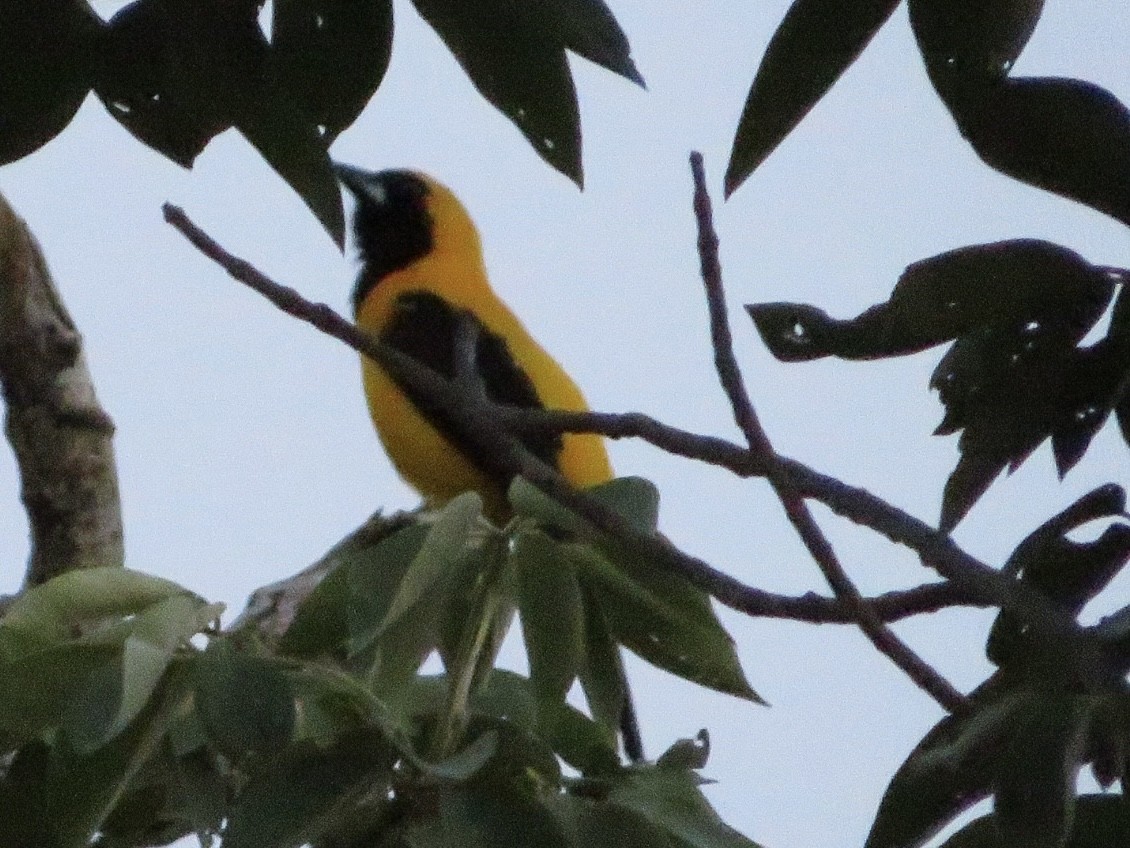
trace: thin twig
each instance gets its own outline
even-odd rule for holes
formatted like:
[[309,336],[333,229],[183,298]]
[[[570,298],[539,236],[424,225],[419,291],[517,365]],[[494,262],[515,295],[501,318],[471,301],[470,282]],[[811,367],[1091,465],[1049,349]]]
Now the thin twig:
[[732,334],[729,325],[718,249],[719,241],[713,226],[711,205],[701,154],[695,151],[690,158],[694,184],[694,208],[698,229],[698,246],[702,277],[706,293],[716,369],[732,408],[735,420],[745,437],[750,451],[766,459],[769,481],[783,507],[787,517],[837,597],[856,614],[859,627],[876,648],[887,657],[924,691],[951,713],[967,708],[967,699],[939,673],[890,630],[867,604],[839,561],[831,544],[814,519],[804,499],[780,470],[778,458],[753,406],[733,350]]
[[[686,433],[638,413],[618,414],[528,410],[489,404],[460,394],[439,374],[361,331],[324,304],[309,302],[293,289],[274,282],[245,261],[229,253],[195,225],[180,208],[165,203],[164,218],[205,255],[236,279],[264,296],[284,312],[306,322],[378,362],[387,372],[459,419],[478,449],[489,450],[498,465],[523,475],[607,532],[612,532],[730,608],[749,615],[831,622],[848,620],[836,602],[810,595],[798,600],[753,588],[677,549],[664,539],[639,533],[603,505],[572,490],[558,475],[523,449],[507,426],[513,423],[518,431],[534,428],[557,432],[597,433],[614,438],[640,437],[676,454],[715,463],[745,477],[767,475],[765,463],[746,449],[719,439]],[[956,545],[949,537],[864,490],[854,488],[790,459],[779,458],[780,471],[804,496],[818,499],[840,514],[918,552],[925,562],[954,584],[954,604],[1006,607],[1040,632],[1051,634],[1078,634],[1078,626],[1036,591],[1003,577]],[[897,602],[881,613],[902,618]],[[922,603],[922,613],[937,609],[935,599]],[[907,605],[905,615],[917,614],[915,604]]]

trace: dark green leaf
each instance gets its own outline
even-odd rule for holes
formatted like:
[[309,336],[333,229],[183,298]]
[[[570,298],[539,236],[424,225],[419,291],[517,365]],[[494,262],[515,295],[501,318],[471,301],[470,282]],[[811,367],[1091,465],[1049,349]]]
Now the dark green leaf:
[[1029,40],[1044,7],[1044,0],[909,0],[908,7],[913,30],[927,67],[934,73],[1000,78],[1006,74]]
[[0,110],[0,164],[11,162],[29,154],[57,135],[71,120],[91,88],[102,22],[84,0],[39,0],[31,4],[24,0],[0,0]]
[[634,768],[623,780],[616,783],[607,801],[616,807],[630,810],[657,828],[667,832],[681,845],[691,848],[757,848],[756,844],[723,822],[704,797],[699,787],[700,782],[693,773],[673,768]]
[[499,848],[568,848],[569,843],[553,816],[528,793],[493,785],[487,786],[441,788],[436,794],[434,814],[407,822],[404,827],[401,844],[415,848]]
[[599,602],[594,588],[587,588],[582,584],[584,599],[585,627],[584,655],[580,673],[580,680],[592,717],[607,730],[611,739],[615,739],[630,696],[620,653]]
[[4,775],[0,782],[0,810],[18,810],[20,815],[0,815],[0,846],[18,848],[29,846],[36,848],[63,848],[54,834],[47,808],[46,781],[50,750],[46,743],[34,742],[25,746],[7,763]]
[[446,623],[447,603],[452,584],[467,576],[466,564],[469,558],[475,560],[480,552],[479,541],[473,536],[481,516],[482,502],[477,493],[469,492],[456,498],[444,507],[398,585],[377,633],[377,651],[372,678],[375,691],[382,693],[402,686],[417,670],[425,658],[440,644]]
[[559,704],[548,708],[544,706],[538,712],[538,733],[552,745],[554,753],[583,775],[590,776],[605,775],[619,769],[619,759],[616,748],[615,736],[606,728],[568,704]]
[[995,695],[987,691],[966,715],[946,717],[933,728],[899,768],[885,792],[864,848],[907,848],[923,844],[956,816],[990,794],[1001,757],[1009,744],[1020,719],[1038,704],[1038,695],[1012,692]]
[[235,759],[254,752],[272,752],[286,745],[291,739],[295,723],[295,702],[291,684],[276,662],[235,650],[227,639],[214,639],[206,650],[195,662],[195,703],[197,712],[209,738],[221,752]]
[[614,722],[608,727],[604,727],[566,703],[538,703],[531,689],[531,681],[511,672],[495,668],[485,684],[472,699],[472,707],[476,714],[485,714],[511,722],[525,733],[535,735],[549,743],[555,753],[583,774],[604,774],[616,770],[619,764],[615,749]]
[[437,586],[468,550],[472,531],[482,514],[482,499],[476,492],[466,492],[450,501],[438,515],[413,562],[398,585],[381,627],[386,628],[394,624],[403,616],[418,607],[424,598],[435,592]]
[[426,764],[425,770],[427,774],[444,781],[454,783],[465,782],[475,775],[498,751],[498,734],[494,731],[488,731],[476,737],[460,751],[438,762]]
[[567,32],[548,30],[545,19],[538,15],[539,4],[518,4],[503,0],[482,0],[473,4],[457,0],[413,0],[418,11],[444,41],[479,92],[522,132],[542,159],[579,185],[583,184],[579,114],[574,86],[567,62],[564,39],[571,37]]
[[582,661],[584,636],[584,615],[581,593],[573,563],[561,554],[556,543],[539,531],[522,532],[515,540],[511,556],[517,571],[519,590],[519,609],[529,664],[531,682],[539,701],[554,703],[562,701],[576,677]]
[[546,738],[529,732],[506,717],[498,718],[476,715],[468,725],[468,739],[491,732],[495,740],[495,753],[476,770],[471,781],[474,785],[484,787],[497,787],[506,792],[519,790],[531,793],[549,788],[553,790],[560,786],[562,777],[560,764]]
[[[154,756],[135,774],[101,826],[99,838],[94,843],[95,848],[131,848],[135,846],[168,844],[184,836],[198,833],[206,845],[209,837],[218,835],[226,807],[225,780],[213,755],[203,748],[188,756],[176,758],[167,745],[161,745]],[[191,783],[184,777],[192,773]]]
[[505,635],[512,621],[510,597],[516,592],[508,585],[510,578],[506,551],[508,546],[495,536],[489,543],[466,552],[462,559],[455,562],[444,580],[443,596],[433,605],[439,616],[439,653],[446,669],[452,669],[465,660],[464,654],[481,622],[489,595],[496,592],[500,598],[498,611],[494,616],[492,633],[481,657],[483,661],[495,655],[494,648]]
[[122,646],[120,659],[102,666],[75,701],[64,725],[70,743],[79,754],[89,753],[129,725],[149,702],[161,681],[175,653],[219,615],[222,608],[218,605],[206,605],[201,599],[188,595],[174,595],[141,612],[130,621],[131,632]]
[[[224,836],[224,848],[292,848],[309,843],[319,843],[322,836],[348,823],[359,813],[357,802],[363,798],[383,799],[389,790],[395,756],[387,751],[379,739],[369,735],[360,734],[342,740],[332,748],[324,749],[308,744],[292,746],[276,757],[266,769],[255,774],[235,800]],[[370,816],[379,816],[379,810],[370,810]]]
[[898,5],[898,0],[795,0],[767,48],[747,97],[736,133],[725,178],[725,193],[728,197],[770,154],[854,61]]
[[327,145],[359,115],[382,81],[391,53],[393,20],[391,0],[277,0],[273,5],[271,48],[272,67],[286,90],[324,131],[321,135]]
[[655,485],[648,480],[638,477],[621,477],[589,489],[588,494],[626,519],[638,531],[652,533],[657,531],[659,510],[659,493]]
[[542,804],[554,816],[568,836],[568,845],[579,848],[683,848],[683,844],[678,841],[669,833],[653,824],[645,817],[625,808],[616,808],[611,805],[572,794],[562,794],[542,798]]
[[37,738],[43,731],[61,724],[80,693],[84,692],[98,669],[117,665],[120,647],[110,644],[65,643],[0,664],[0,730],[20,742]]
[[156,744],[172,717],[181,707],[183,697],[169,695],[162,704],[142,713],[130,727],[90,754],[82,755],[65,744],[56,745],[49,760],[44,787],[48,812],[60,847],[85,848],[113,810],[121,794],[137,772],[154,753]]
[[1070,695],[1047,695],[1027,710],[999,764],[995,778],[994,816],[998,830],[1006,844],[1022,845],[1029,848],[1060,848],[1071,831],[1074,814],[1076,777],[1083,762],[1087,730],[1087,718],[1080,699]]
[[561,545],[562,552],[575,562],[582,583],[591,586],[615,639],[652,664],[704,686],[762,703],[745,679],[732,640],[715,617],[704,594],[677,578],[665,579],[661,570],[642,562],[627,563],[631,571],[618,567],[590,547],[575,544]]
[[349,547],[341,551],[332,570],[302,604],[280,643],[281,650],[294,655],[311,657],[331,655],[344,659],[352,651],[371,643],[384,619],[397,587],[427,536],[428,526],[417,523],[404,528],[375,543]]

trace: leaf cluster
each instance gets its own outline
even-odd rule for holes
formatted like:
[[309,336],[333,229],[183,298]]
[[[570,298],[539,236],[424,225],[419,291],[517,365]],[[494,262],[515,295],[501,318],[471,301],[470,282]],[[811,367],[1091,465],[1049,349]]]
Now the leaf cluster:
[[[866,848],[909,848],[921,845],[955,817],[984,798],[993,797],[994,813],[965,827],[944,844],[949,848],[961,846],[1071,846],[1123,844],[1130,836],[1130,805],[1124,800],[1130,769],[1130,693],[1125,678],[1130,656],[1122,613],[1084,640],[1037,635],[1007,610],[1000,611],[987,639],[987,655],[999,670],[971,695],[967,710],[945,717],[921,741],[894,776],[883,798]],[[1130,526],[1113,523],[1091,542],[1077,542],[1067,536],[1090,521],[1125,515],[1125,494],[1119,487],[1106,485],[1088,494],[1032,532],[1015,550],[1002,571],[1044,594],[1073,617],[1114,578],[1130,559]],[[1075,778],[1087,764],[1103,788],[1121,782],[1123,796],[1078,795]]]
[[[334,567],[299,609],[292,625],[272,647],[247,631],[220,634],[212,625],[221,610],[168,581],[116,568],[71,572],[25,593],[0,620],[0,810],[21,810],[20,816],[0,816],[0,845],[121,847],[167,843],[188,834],[234,846],[447,845],[451,844],[740,846],[753,844],[722,823],[701,794],[707,737],[679,742],[654,764],[622,765],[615,740],[628,695],[619,645],[693,682],[757,701],[706,596],[593,533],[581,520],[520,484],[511,494],[518,517],[503,531],[483,521],[478,495],[460,496],[439,513],[380,539],[338,549]],[[624,478],[595,493],[639,528],[654,531],[657,504],[654,488],[640,480]],[[530,677],[494,668],[495,651],[516,612],[521,618]],[[589,715],[570,704],[566,697],[578,680],[589,705]],[[435,652],[445,673],[422,674],[420,665]]]
[[[273,0],[268,36],[258,21],[262,0],[134,0],[104,22],[84,0],[0,0],[0,165],[30,154],[63,130],[91,90],[133,137],[187,168],[212,138],[230,128],[238,130],[291,186],[340,245],[344,236],[340,193],[330,167],[327,147],[355,120],[381,83],[390,59],[393,31],[392,0]],[[519,128],[542,158],[580,184],[582,179],[579,110],[566,52],[580,55],[642,86],[643,80],[632,61],[627,40],[602,0],[562,0],[533,4],[493,0],[417,0],[415,7],[451,50],[481,94]]]
[[[765,344],[780,360],[802,361],[830,355],[854,360],[908,355],[952,340],[931,381],[947,411],[935,434],[961,433],[961,458],[945,486],[940,529],[953,530],[1004,468],[1013,471],[1048,437],[1061,477],[1077,463],[1112,411],[1127,436],[1130,411],[1123,400],[1130,364],[1124,292],[1117,295],[1107,335],[1092,345],[1080,347],[1129,275],[1125,269],[1098,267],[1064,247],[1032,238],[959,248],[909,265],[886,301],[849,320],[834,320],[816,306],[792,303],[762,303],[746,306]],[[1130,225],[1130,112],[1110,92],[1084,81],[1054,78],[1014,78],[1010,72],[1041,16],[1042,0],[907,0],[911,23],[928,76],[959,130],[986,164],[1005,174],[1088,205]],[[796,0],[779,27],[762,60],[740,122],[726,179],[731,192],[773,151],[858,56],[899,3],[888,0],[858,3],[839,0]]]
[[[889,299],[848,320],[835,320],[814,305],[789,303],[757,303],[746,307],[766,345],[779,360],[797,362],[833,355],[847,359],[873,359],[911,354],[953,341],[931,376],[930,387],[937,390],[946,411],[937,436],[961,431],[960,458],[945,487],[940,525],[944,531],[955,527],[1003,469],[1014,470],[1049,437],[1061,477],[1080,460],[1094,436],[1113,411],[1125,438],[1130,439],[1130,401],[1125,391],[1130,379],[1130,308],[1124,284],[1115,298],[1116,285],[1130,279],[1130,271],[1093,265],[1074,252],[1043,240],[1021,239],[960,248],[914,263],[902,274]],[[1115,301],[1106,333],[1091,345],[1079,346],[1110,305]]]

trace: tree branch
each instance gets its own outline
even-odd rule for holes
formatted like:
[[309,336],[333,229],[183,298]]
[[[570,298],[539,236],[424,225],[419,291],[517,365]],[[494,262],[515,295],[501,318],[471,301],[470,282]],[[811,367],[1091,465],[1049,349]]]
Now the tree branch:
[[83,355],[81,338],[55,287],[39,247],[23,221],[0,196],[0,382],[7,405],[5,433],[14,450],[21,477],[21,496],[30,522],[31,552],[25,575],[25,585],[35,585],[70,570],[101,566],[122,566],[124,555],[120,501],[112,443],[114,424],[99,404]]
[[[615,437],[651,435],[659,446],[666,442],[688,448],[693,444],[706,446],[716,464],[732,467],[743,476],[766,476],[765,463],[747,450],[718,439],[687,434],[635,412],[625,415],[528,410],[504,407],[459,392],[439,374],[361,331],[324,304],[310,303],[293,289],[275,283],[244,260],[230,254],[194,224],[180,208],[165,203],[164,218],[204,254],[233,277],[264,296],[284,312],[310,324],[377,362],[396,380],[404,382],[449,414],[459,419],[475,449],[490,452],[495,463],[523,477],[589,521],[667,567],[725,605],[752,616],[793,617],[780,614],[782,597],[751,587],[681,551],[661,537],[640,533],[602,504],[572,489],[556,472],[528,453],[507,426],[513,422],[519,427],[540,427],[561,432],[593,432]],[[1037,592],[1006,578],[960,549],[947,536],[863,490],[850,487],[794,461],[780,457],[780,471],[802,494],[826,502],[833,510],[919,552],[926,562],[955,583],[955,603],[1007,607],[1040,632],[1077,635],[1078,626]],[[675,450],[682,455],[696,458],[693,450]]]
[[707,299],[715,363],[720,382],[730,402],[736,422],[743,433],[751,452],[765,459],[768,480],[781,503],[787,517],[837,597],[855,616],[859,626],[868,639],[918,686],[950,713],[965,709],[968,701],[939,673],[890,630],[867,604],[839,561],[831,544],[814,519],[804,499],[781,471],[778,457],[752,403],[734,353],[718,251],[719,241],[712,220],[712,211],[701,153],[693,152],[690,159],[694,183],[694,208],[698,231],[698,249],[702,276]]

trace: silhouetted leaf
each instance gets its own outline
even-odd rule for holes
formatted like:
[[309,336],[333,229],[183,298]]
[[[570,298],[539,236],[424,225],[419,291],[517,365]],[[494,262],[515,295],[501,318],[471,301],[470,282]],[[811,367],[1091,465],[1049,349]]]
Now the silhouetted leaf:
[[971,711],[960,716],[947,716],[934,726],[898,769],[885,792],[864,848],[909,848],[923,844],[953,818],[990,794],[1000,758],[1010,743],[1019,718],[1034,709],[1040,700],[1038,694],[1018,692],[1000,692],[995,694],[987,690],[974,704]]
[[949,74],[960,74],[999,78],[1004,76],[1025,47],[1038,21],[1044,5],[1044,0],[909,0],[908,7],[912,27],[927,68]]
[[1130,803],[1127,799],[1125,792],[1121,795],[1110,795],[1088,794],[1076,798],[1074,822],[1071,836],[1064,848],[1104,848],[1110,846],[1130,844]]
[[1064,338],[1077,342],[1091,328],[1108,305],[1115,285],[1108,269],[1092,265],[1075,252],[1046,241],[1019,239],[959,248],[913,263],[900,277],[888,301],[868,309],[852,320],[836,320],[817,308],[803,304],[783,303],[750,304],[746,306],[766,346],[781,361],[804,361],[832,355],[848,359],[870,359],[914,353],[974,331],[998,327],[1023,328],[1035,320],[1039,337]]
[[[518,4],[504,0],[486,0],[472,4],[456,0],[413,0],[418,11],[438,33],[481,94],[515,124],[542,158],[579,185],[583,184],[580,123],[576,95],[565,52],[572,45],[603,58],[606,66],[630,72],[616,49],[608,50],[607,44],[623,35],[608,29],[610,18],[592,2],[569,0],[569,4]],[[583,35],[584,27],[603,20],[603,37]]]
[[274,0],[271,39],[271,57],[272,67],[285,88],[324,132],[320,133],[327,145],[355,120],[380,85],[388,65],[392,44],[393,20],[391,0]]
[[794,0],[766,50],[747,97],[735,136],[724,183],[727,198],[761,164],[854,61],[898,5],[898,0]]
[[[1075,542],[1066,535],[1089,521],[1123,514],[1126,496],[1120,486],[1105,485],[1089,493],[1039,527],[1020,543],[1002,569],[1002,573],[1016,577],[1044,594],[1074,616],[1116,576],[1130,558],[1130,526],[1112,523],[1095,541]],[[1026,658],[1025,625],[1014,614],[1002,609],[992,626],[987,644],[987,657],[998,666],[1012,665]]]
[[94,89],[112,115],[140,140],[187,168],[213,137],[234,125],[301,197],[339,246],[344,241],[344,218],[338,186],[332,174],[326,145],[313,120],[290,99],[271,71],[269,48],[257,21],[259,3],[255,0],[137,0],[118,11],[108,24],[103,69]]
[[137,0],[120,9],[110,20],[105,41],[104,69],[94,88],[110,113],[140,140],[187,168],[210,139],[234,124],[238,101],[253,98],[262,74],[268,47],[257,24],[257,3],[246,0],[229,3],[214,0]]
[[559,32],[565,47],[577,54],[643,87],[645,83],[631,57],[631,50],[628,40],[606,4],[601,0],[555,0],[538,4],[533,11],[542,18],[547,29]]
[[963,456],[946,485],[940,528],[951,530],[1003,469],[1015,470],[1046,438],[1051,437],[1061,476],[1075,464],[1124,391],[1130,371],[1130,302],[1125,289],[1118,296],[1107,335],[1089,347],[1077,348],[1074,341],[1083,334],[1084,328],[1072,328],[1068,334],[1048,331],[1046,322],[1034,321],[1016,329],[1003,328],[960,339],[937,367],[931,382],[948,408],[939,433],[965,428],[959,444]]
[[339,185],[333,173],[325,141],[312,120],[286,96],[279,85],[271,84],[263,86],[253,99],[241,102],[234,120],[235,127],[259,152],[267,162],[303,200],[340,249],[344,244],[344,216]]
[[1078,80],[1057,78],[1005,79],[990,85],[962,88],[948,95],[939,87],[961,131],[984,162],[1004,174],[1080,202],[1130,225],[1130,112],[1113,94],[1098,85]]
[[958,249],[910,265],[886,302],[870,308],[851,320],[836,320],[814,306],[788,303],[755,304],[746,306],[768,348],[781,361],[802,361],[832,355],[856,360],[910,354],[956,338],[930,378],[946,410],[936,435],[962,431],[960,460],[946,484],[939,527],[952,530],[1004,468],[1013,470],[1050,436],[1061,477],[1077,462],[1113,408],[1120,401],[1130,377],[1130,304],[1120,293],[1106,337],[1085,349],[1077,346],[1107,308],[1116,283],[1128,278],[1124,270],[1092,265],[1070,250],[1038,240],[1016,240]]
[[[1062,848],[1106,848],[1126,844],[1130,838],[1130,805],[1122,795],[1081,795],[1076,799],[1073,830]],[[974,820],[948,839],[940,848],[1014,848],[1016,843],[1007,841],[1000,833],[993,815],[986,815]]]
[[1066,695],[1047,695],[1027,710],[1000,762],[995,781],[994,816],[998,830],[1006,843],[1034,848],[1057,848],[1063,844],[1071,830],[1074,812],[1076,776],[1083,763],[1087,721],[1078,698]]
[[84,0],[0,0],[0,116],[0,164],[6,164],[29,154],[53,138],[68,124],[91,89],[103,23]]

